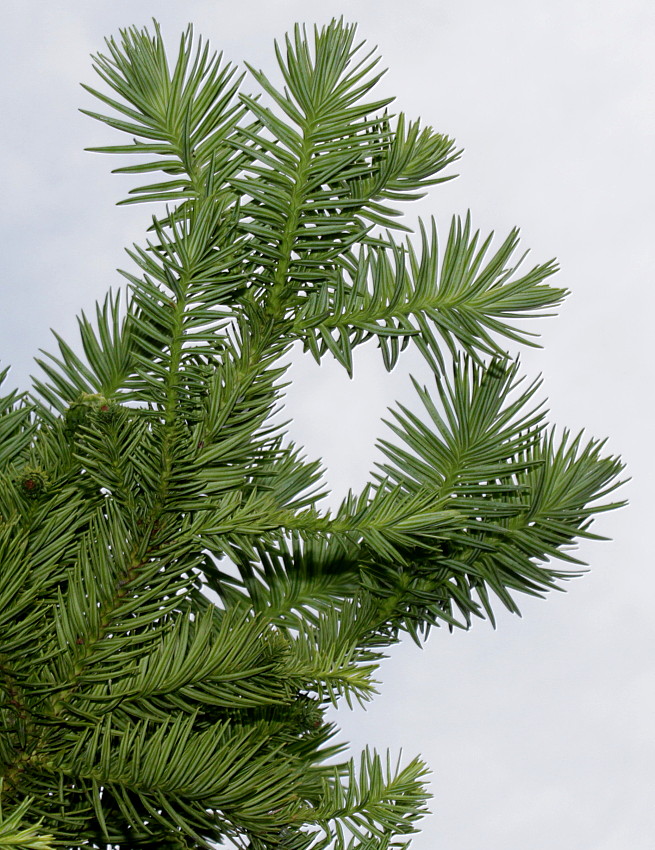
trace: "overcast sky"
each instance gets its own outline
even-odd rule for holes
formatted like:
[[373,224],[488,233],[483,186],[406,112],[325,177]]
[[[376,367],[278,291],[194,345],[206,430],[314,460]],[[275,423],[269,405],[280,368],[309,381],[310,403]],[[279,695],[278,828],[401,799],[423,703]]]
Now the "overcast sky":
[[[142,238],[147,208],[115,208],[127,185],[108,171],[117,164],[82,148],[108,142],[109,132],[76,111],[91,102],[77,83],[93,81],[89,58],[117,28],[158,18],[172,44],[189,21],[231,60],[272,68],[272,41],[298,21],[323,23],[338,14],[359,23],[361,37],[378,46],[390,70],[382,87],[397,96],[397,107],[455,137],[465,151],[457,180],[438,188],[411,213],[435,214],[444,235],[451,215],[471,209],[475,225],[502,236],[516,224],[535,263],[557,256],[563,268],[556,282],[572,291],[558,318],[541,322],[543,349],[522,357],[528,374],[543,372],[553,421],[609,440],[609,451],[623,453],[632,481],[624,491],[632,506],[601,518],[596,527],[614,542],[586,544],[580,549],[593,571],[546,600],[524,600],[522,619],[501,615],[496,632],[480,621],[467,633],[435,632],[422,652],[409,642],[397,649],[382,671],[381,695],[366,712],[338,712],[344,733],[358,749],[366,744],[423,755],[432,768],[433,814],[414,843],[415,850],[648,850],[655,846],[655,710],[652,521],[653,513],[652,371],[646,351],[652,336],[654,247],[655,7],[651,0],[459,0],[427,2],[416,0],[202,2],[5,0],[2,4],[0,138],[3,178],[0,362],[13,365],[10,382],[26,388],[37,349],[52,347],[49,327],[72,339],[75,314],[120,281],[113,269],[126,264],[122,247]],[[376,457],[374,440],[384,432],[378,421],[395,398],[412,403],[407,371],[426,379],[420,363],[408,357],[396,373],[386,376],[374,349],[361,351],[352,383],[337,367],[297,364],[286,411],[295,417],[292,435],[325,460],[336,496],[362,484]]]

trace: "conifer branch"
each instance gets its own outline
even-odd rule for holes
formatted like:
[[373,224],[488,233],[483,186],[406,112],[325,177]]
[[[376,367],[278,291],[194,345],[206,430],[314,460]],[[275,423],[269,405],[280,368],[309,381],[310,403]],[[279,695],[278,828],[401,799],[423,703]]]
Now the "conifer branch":
[[[57,354],[43,356],[30,398],[14,392],[0,398],[0,695],[1,845],[38,850],[65,847],[241,848],[248,850],[388,850],[405,846],[426,806],[425,766],[416,758],[403,768],[370,752],[334,763],[343,749],[326,709],[371,699],[385,649],[407,634],[420,643],[434,625],[468,628],[476,616],[494,617],[491,596],[517,612],[516,593],[542,594],[573,574],[553,562],[579,567],[571,547],[590,536],[593,516],[610,509],[622,464],[603,454],[603,443],[548,428],[536,383],[523,385],[501,342],[535,343],[518,321],[550,313],[567,294],[547,282],[556,269],[552,260],[518,273],[516,229],[493,251],[466,220],[455,220],[441,252],[435,224],[401,245],[388,231],[403,229],[400,206],[451,176],[443,171],[460,156],[451,138],[386,110],[391,101],[372,94],[382,74],[377,57],[355,41],[355,27],[336,20],[310,33],[298,26],[275,50],[283,86],[248,65],[258,95],[241,91],[243,79],[188,28],[171,63],[160,30],[125,29],[94,62],[105,89],[85,88],[107,112],[85,112],[132,140],[94,150],[140,160],[116,169],[141,180],[124,202],[164,202],[143,244],[131,247],[126,295],[110,292],[90,319],[81,313],[79,347],[56,335]],[[277,418],[290,353],[298,341],[319,360],[329,352],[352,373],[354,348],[374,339],[389,370],[403,348],[413,341],[435,373],[436,392],[415,384],[423,411],[399,407],[388,423],[392,436],[379,443],[383,458],[362,493],[349,493],[336,510],[325,510],[321,461],[306,459]]]

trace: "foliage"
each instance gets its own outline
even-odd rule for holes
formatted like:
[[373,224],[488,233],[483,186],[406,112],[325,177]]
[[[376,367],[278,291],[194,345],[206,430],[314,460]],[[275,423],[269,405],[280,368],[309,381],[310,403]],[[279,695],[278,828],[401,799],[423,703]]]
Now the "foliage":
[[[95,150],[138,157],[117,170],[141,180],[123,203],[160,202],[146,244],[132,247],[127,293],[109,293],[93,319],[80,315],[80,348],[58,338],[58,354],[44,357],[30,397],[11,393],[0,400],[0,586],[3,800],[2,847],[63,846],[305,848],[380,850],[403,845],[426,808],[425,767],[418,758],[402,766],[366,750],[358,761],[340,758],[326,706],[370,700],[384,649],[407,633],[420,643],[434,626],[468,627],[475,616],[493,619],[492,598],[516,612],[515,592],[542,594],[567,575],[552,560],[576,562],[570,552],[614,487],[620,467],[594,440],[554,434],[504,346],[508,341],[535,344],[516,320],[550,313],[567,293],[546,282],[557,268],[552,261],[518,273],[516,231],[495,248],[465,220],[455,219],[442,249],[434,222],[421,224],[419,244],[398,239],[400,203],[421,196],[460,155],[451,139],[387,110],[390,101],[371,94],[381,75],[377,58],[355,42],[355,28],[337,20],[308,36],[300,26],[276,48],[281,84],[248,67],[259,94],[242,93],[242,77],[188,30],[171,65],[159,30],[126,29],[94,63],[106,90],[87,88],[109,111],[89,114],[132,139]],[[289,353],[300,347],[319,360],[332,356],[352,373],[354,348],[374,340],[390,370],[408,345],[415,345],[434,371],[436,392],[416,386],[422,414],[400,407],[393,412],[378,469],[362,494],[351,493],[334,512],[321,509],[321,463],[306,460],[272,418],[281,402]]]

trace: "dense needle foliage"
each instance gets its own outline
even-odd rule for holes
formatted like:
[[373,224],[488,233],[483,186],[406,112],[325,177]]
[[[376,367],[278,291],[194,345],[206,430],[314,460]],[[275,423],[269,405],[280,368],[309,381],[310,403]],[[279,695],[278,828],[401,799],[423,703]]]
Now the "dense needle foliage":
[[[566,575],[553,559],[577,563],[569,552],[615,485],[620,463],[602,455],[602,445],[547,428],[534,383],[526,387],[504,345],[532,340],[517,322],[550,312],[567,294],[548,282],[556,267],[552,261],[519,272],[516,231],[494,247],[465,220],[455,219],[442,246],[433,221],[406,241],[397,206],[422,195],[460,155],[451,139],[389,110],[390,101],[372,96],[380,72],[377,58],[356,42],[354,27],[337,20],[308,34],[298,26],[276,49],[280,84],[248,65],[250,95],[235,70],[187,30],[174,57],[167,57],[159,30],[125,30],[94,62],[104,86],[89,90],[107,111],[87,113],[126,135],[125,141],[95,150],[137,157],[118,169],[139,181],[124,203],[160,201],[145,245],[133,247],[125,292],[109,293],[93,318],[79,317],[80,345],[59,339],[29,397],[11,393],[0,400],[0,757],[3,775],[0,844],[4,847],[147,847],[340,848],[379,850],[404,844],[426,807],[423,762],[400,763],[369,751],[352,760],[340,758],[326,706],[370,699],[383,650],[406,633],[420,643],[434,626],[468,627],[475,616],[493,619],[493,599],[516,611],[515,593],[543,594]],[[290,442],[276,418],[291,350],[337,359],[350,374],[356,345],[376,344],[389,370],[407,346],[416,346],[435,374],[432,391],[417,385],[417,410],[396,409],[380,446],[382,459],[369,485],[332,511],[321,509],[321,467]]]

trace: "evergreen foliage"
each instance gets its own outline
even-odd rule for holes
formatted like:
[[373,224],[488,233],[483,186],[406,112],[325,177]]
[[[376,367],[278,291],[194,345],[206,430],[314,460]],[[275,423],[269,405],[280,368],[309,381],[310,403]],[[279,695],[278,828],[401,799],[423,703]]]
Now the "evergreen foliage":
[[[94,62],[105,89],[88,89],[108,111],[87,113],[130,138],[95,151],[138,156],[118,169],[139,181],[123,203],[164,202],[144,245],[131,248],[126,293],[109,293],[92,318],[79,317],[80,347],[57,338],[58,352],[39,360],[42,372],[28,397],[11,392],[0,400],[0,547],[2,847],[184,848],[233,845],[254,850],[380,850],[403,846],[426,807],[425,766],[418,758],[403,765],[369,751],[352,760],[342,758],[325,707],[370,700],[384,649],[407,633],[420,643],[434,626],[468,627],[475,617],[493,618],[493,598],[516,612],[515,592],[540,595],[571,574],[553,561],[579,565],[570,551],[577,538],[590,536],[591,515],[614,506],[601,501],[615,486],[621,463],[602,454],[602,443],[554,433],[504,345],[509,341],[535,344],[516,321],[550,313],[567,294],[548,282],[556,267],[552,261],[519,273],[516,231],[495,248],[466,221],[454,220],[443,248],[433,221],[421,225],[418,243],[397,236],[401,203],[421,196],[460,155],[451,139],[387,110],[390,101],[372,95],[381,74],[377,58],[356,41],[354,27],[336,21],[309,34],[299,26],[276,49],[281,85],[249,66],[257,94],[242,93],[242,77],[188,30],[170,63],[159,30],[127,29]],[[377,471],[363,493],[351,493],[335,511],[321,509],[321,463],[306,460],[272,418],[281,403],[289,352],[301,348],[319,360],[334,356],[350,374],[355,347],[376,343],[389,370],[407,346],[415,344],[435,374],[435,391],[416,385],[422,412],[394,409]]]

